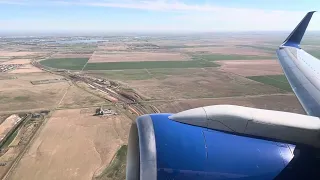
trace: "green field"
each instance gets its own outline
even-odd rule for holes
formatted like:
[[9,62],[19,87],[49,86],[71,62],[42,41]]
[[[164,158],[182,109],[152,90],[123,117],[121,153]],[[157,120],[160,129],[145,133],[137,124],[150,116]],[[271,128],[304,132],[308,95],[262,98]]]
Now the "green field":
[[219,66],[219,65],[212,62],[204,61],[151,61],[153,62],[147,61],[149,62],[119,62],[99,63],[88,63],[85,68],[85,70],[114,70],[135,69],[147,69],[166,68],[198,68],[211,67],[215,67]]
[[[95,63],[89,63],[86,65],[85,70],[117,70],[138,69],[146,69],[169,68],[195,68],[214,67],[218,67],[219,65],[215,63],[206,61],[148,61],[144,62],[117,62]],[[63,58],[59,59],[50,59],[39,62],[43,65],[48,67],[60,69],[77,70],[82,70],[83,66],[87,63],[88,59],[89,58]]]
[[272,46],[260,45],[262,46],[258,45],[235,45],[238,47],[247,47],[256,49],[261,50],[263,50],[267,52],[276,52],[276,51],[278,47],[279,46]]
[[216,54],[204,54],[202,55],[195,55],[193,56],[193,60],[204,60],[209,61],[226,60],[251,60],[268,59],[272,59],[276,58],[271,55],[269,56],[258,56],[240,55],[234,55]]
[[259,82],[276,87],[283,90],[290,92],[292,92],[292,90],[289,83],[284,75],[271,75],[269,76],[251,76],[246,78],[248,78],[255,81]]
[[123,180],[125,179],[126,171],[126,161],[127,149],[127,145],[123,145],[118,151],[110,164],[103,172],[100,176],[96,177],[95,176],[95,180]]
[[223,45],[169,45],[165,46],[160,46],[160,48],[165,49],[170,49],[185,48],[193,48],[208,47],[220,47]]
[[41,61],[39,62],[43,65],[48,67],[60,69],[77,70],[81,70],[87,62],[90,59],[86,58],[61,58],[57,59],[49,59]]
[[9,135],[9,136],[3,144],[1,148],[7,148],[15,138],[17,135],[20,129],[18,127],[13,133]]

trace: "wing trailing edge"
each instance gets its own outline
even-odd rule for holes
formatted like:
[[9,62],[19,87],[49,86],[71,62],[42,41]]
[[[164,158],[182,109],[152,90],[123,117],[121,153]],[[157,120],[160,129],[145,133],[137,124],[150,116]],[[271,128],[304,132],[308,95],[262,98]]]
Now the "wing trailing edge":
[[315,11],[311,11],[306,14],[306,15],[292,32],[283,43],[282,46],[288,46],[295,47],[300,49],[300,44],[306,30],[314,12],[317,12]]
[[279,48],[277,52],[278,59],[282,67],[284,73],[289,82],[292,89],[305,111],[308,115],[320,117],[320,80],[319,76],[320,72],[320,61],[300,48],[300,43],[302,38],[311,19],[313,14],[316,11],[312,11],[307,13],[305,17],[301,21],[298,25],[284,42]]
[[170,116],[169,119],[186,124],[192,125],[225,132],[233,134],[263,138],[281,142],[285,142],[310,146],[320,148],[320,121],[318,117],[278,111],[267,110],[231,105],[213,105],[215,106],[210,106],[193,109],[181,112]]

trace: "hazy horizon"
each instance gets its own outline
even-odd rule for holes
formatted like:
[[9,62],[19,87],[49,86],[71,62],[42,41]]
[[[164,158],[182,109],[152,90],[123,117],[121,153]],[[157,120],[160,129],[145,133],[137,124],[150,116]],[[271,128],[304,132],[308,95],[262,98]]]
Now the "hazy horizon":
[[[227,34],[238,35],[248,34],[253,35],[276,35],[274,34],[281,35],[287,35],[292,31],[213,31],[209,32],[203,31],[203,32],[181,31],[177,32],[163,31],[157,31],[159,32],[151,31],[117,31],[119,32],[111,31],[110,32],[104,31],[94,31],[92,32],[88,31],[86,32],[78,31],[26,31],[22,32],[14,31],[0,31],[0,37],[15,36],[90,36],[139,36],[160,35],[158,36],[165,35],[219,35],[219,34],[223,35]],[[316,35],[320,34],[320,30],[316,30],[312,31],[308,31],[306,34],[307,39],[309,37],[308,36],[316,34]]]

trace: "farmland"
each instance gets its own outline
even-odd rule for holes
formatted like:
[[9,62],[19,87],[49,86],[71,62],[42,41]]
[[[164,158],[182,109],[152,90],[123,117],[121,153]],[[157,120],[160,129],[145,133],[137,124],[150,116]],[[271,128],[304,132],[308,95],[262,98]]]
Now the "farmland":
[[273,86],[286,91],[291,92],[292,92],[292,90],[289,83],[284,75],[275,75],[271,76],[271,75],[269,76],[252,76],[248,77],[248,78],[253,80],[259,82]]
[[233,73],[238,75],[246,77],[247,76],[252,76],[273,75],[279,75],[283,74],[282,68],[278,62],[279,61],[273,60],[227,60],[223,61],[217,61],[215,62],[221,65],[220,70],[224,71],[225,72]]
[[[31,81],[36,80],[41,80],[59,78],[61,77],[49,73],[43,72],[37,73],[22,73],[14,74],[15,78],[11,79],[1,80],[0,87],[1,94],[0,97],[0,107],[1,111],[25,111],[29,109],[49,109],[55,106],[60,100],[62,96],[65,92],[69,86],[69,85],[66,81],[57,83],[37,85],[38,86],[32,85]],[[13,74],[5,74],[4,77],[9,77]]]
[[102,172],[102,174],[96,177],[95,180],[121,180],[125,179],[125,168],[123,168],[126,164],[127,146],[128,145],[123,145],[117,152],[109,167]]
[[186,55],[180,54],[182,53],[154,52],[112,52],[96,51],[91,57],[89,61],[89,63],[95,63],[116,62],[137,62],[158,61],[183,61],[191,59]]
[[286,94],[282,95],[278,94],[279,95],[263,95],[259,96],[239,97],[228,97],[217,98],[199,99],[191,99],[166,101],[148,102],[145,103],[151,103],[157,107],[161,112],[169,112],[174,113],[183,111],[188,109],[195,108],[203,106],[226,104],[238,105],[242,106],[258,108],[265,109],[276,110],[290,112],[305,114],[301,106],[296,98],[294,94]]
[[79,70],[81,70],[88,61],[90,59],[86,58],[60,58],[58,59],[49,59],[41,61],[42,65],[54,68],[61,69]]
[[[31,120],[37,124],[30,129],[12,133],[7,144],[10,150],[0,160],[19,155],[20,159],[16,161],[7,177],[11,179],[67,179],[124,180],[127,143],[129,127],[138,115],[161,112],[179,112],[187,109],[216,104],[228,104],[300,113],[304,112],[295,96],[291,91],[273,51],[282,41],[282,35],[242,33],[233,35],[227,33],[174,35],[148,35],[144,36],[134,35],[90,37],[40,37],[27,43],[25,39],[14,39],[5,45],[0,53],[1,64],[23,64],[22,66],[9,72],[0,74],[0,118],[6,118],[13,113],[32,113],[50,109],[49,116],[40,121]],[[35,134],[26,147],[21,155],[12,148],[26,134]],[[99,108],[116,113],[109,115],[96,115]],[[9,164],[3,168],[3,172],[10,168]]]
[[[92,116],[91,111],[84,109],[75,109],[73,110],[60,110],[55,112],[34,142],[13,173],[10,179],[47,179],[49,176],[53,179],[84,179],[86,180],[99,175],[112,159],[117,150],[120,148],[122,143],[126,141],[127,137],[125,129],[128,129],[131,121],[124,116],[108,117],[103,118]],[[65,173],[58,173],[63,171]]]
[[[144,69],[165,68],[194,68],[211,67],[215,67],[220,66],[217,64],[212,62],[204,61],[149,61],[141,62],[143,61],[139,62],[119,62],[97,63],[89,63],[85,66],[85,70],[112,70],[135,69]],[[74,58],[66,58],[64,59],[50,59],[42,61],[41,62],[42,65],[53,68],[62,69],[77,70],[81,70],[84,66],[88,60],[89,59],[81,58],[78,59]]]
[[220,66],[212,62],[202,61],[155,61],[151,62],[120,62],[100,63],[88,63],[86,67],[85,66],[85,70],[114,70],[133,69],[145,69],[166,68],[194,68],[211,67],[215,67]]
[[[99,71],[88,71],[87,73],[91,75],[95,75],[99,77],[102,77],[114,80],[126,81],[129,80],[144,80],[151,79],[154,77],[153,74],[147,73],[151,71],[150,70],[144,69],[129,69],[125,70],[115,70],[107,71],[103,70]],[[175,71],[177,70],[176,68]],[[162,68],[161,70],[163,70]]]
[[127,85],[137,91],[151,99],[165,99],[198,98],[222,97],[243,96],[247,95],[270,94],[279,93],[283,91],[271,86],[261,84],[247,79],[247,78],[227,73],[215,68],[206,68],[204,69],[198,68],[192,69],[149,69],[144,73],[140,71],[130,71],[132,74],[122,75],[123,71],[115,72],[106,72],[108,73],[98,72],[94,73],[94,75],[107,78],[112,78],[123,81]]
[[105,104],[105,100],[101,98],[88,93],[81,89],[75,86],[70,86],[65,96],[61,101],[59,105],[59,108],[78,108],[95,106],[99,106],[103,104]]
[[193,58],[193,59],[198,60],[216,61],[227,60],[255,60],[260,59],[258,60],[265,59],[271,59],[276,57],[268,56],[264,56],[246,55],[235,55],[229,54],[231,55],[221,54],[204,54],[202,55],[195,55]]

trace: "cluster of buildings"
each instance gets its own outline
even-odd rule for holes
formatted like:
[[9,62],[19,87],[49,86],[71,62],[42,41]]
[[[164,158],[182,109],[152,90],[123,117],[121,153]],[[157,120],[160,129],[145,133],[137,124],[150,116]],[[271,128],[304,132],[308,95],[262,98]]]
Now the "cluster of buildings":
[[23,65],[21,64],[0,64],[0,72],[7,72],[15,69]]
[[104,109],[101,107],[97,109],[96,110],[95,116],[96,114],[96,116],[100,116],[107,115],[107,116],[114,115],[118,115],[116,114],[118,113],[113,110],[109,108],[110,109]]

